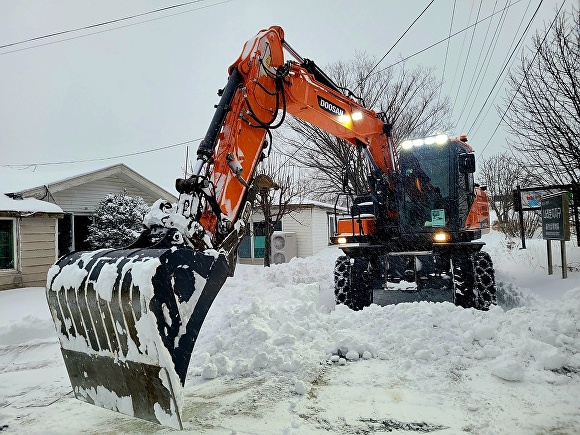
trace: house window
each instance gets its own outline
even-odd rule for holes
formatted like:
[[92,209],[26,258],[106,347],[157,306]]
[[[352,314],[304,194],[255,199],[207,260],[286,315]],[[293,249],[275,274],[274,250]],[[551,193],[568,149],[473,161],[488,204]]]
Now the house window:
[[73,223],[72,214],[65,214],[63,217],[58,219],[58,257],[71,253],[73,250]]
[[243,239],[238,249],[238,256],[241,258],[251,258],[251,240],[250,236],[246,235]]
[[336,223],[336,215],[333,213],[327,213],[328,220],[327,224],[328,232],[328,243],[331,244],[330,240],[333,235],[334,237],[337,228]]
[[0,219],[0,270],[5,269],[15,269],[15,229],[14,220],[10,219]]
[[264,258],[265,250],[265,221],[260,222],[256,222],[253,224],[254,244],[254,253],[253,258]]
[[87,241],[89,233],[89,227],[93,221],[90,215],[78,215],[68,213],[58,220],[58,255],[59,257],[74,251],[84,251],[93,249]]
[[86,240],[89,234],[88,228],[92,222],[91,216],[85,215],[74,215],[73,218],[74,245],[74,251],[85,250],[91,250],[91,245]]

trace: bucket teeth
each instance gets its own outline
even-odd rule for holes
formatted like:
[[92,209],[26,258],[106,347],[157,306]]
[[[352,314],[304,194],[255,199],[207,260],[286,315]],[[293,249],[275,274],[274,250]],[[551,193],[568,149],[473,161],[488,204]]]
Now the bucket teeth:
[[228,266],[225,256],[214,251],[204,252],[181,246],[161,249],[152,248],[108,250],[73,253],[60,259],[49,271],[47,283],[47,300],[58,334],[65,363],[76,397],[87,402],[147,420],[181,429],[181,389],[184,384],[191,355],[202,324],[214,299],[228,276]]

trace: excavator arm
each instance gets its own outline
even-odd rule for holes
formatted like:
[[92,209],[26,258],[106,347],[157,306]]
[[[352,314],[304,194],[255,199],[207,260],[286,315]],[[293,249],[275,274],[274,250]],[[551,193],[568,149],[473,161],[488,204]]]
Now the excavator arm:
[[[210,235],[214,247],[224,248],[230,253],[237,248],[238,237],[228,237],[235,225],[248,215],[242,211],[248,207],[253,195],[252,185],[257,165],[268,151],[270,131],[283,123],[286,114],[290,114],[364,149],[373,165],[389,176],[393,174],[394,148],[387,126],[374,111],[367,109],[353,99],[345,95],[313,62],[303,59],[285,42],[283,30],[276,25],[260,32],[245,44],[240,56],[229,68],[230,75],[226,87],[220,91],[221,98],[207,134],[199,147],[193,174],[188,180],[178,180],[177,188],[180,193],[179,213],[200,223],[205,231],[197,234],[203,237]],[[288,52],[294,59],[285,61],[284,51]],[[195,240],[195,246],[201,246],[201,240]]]

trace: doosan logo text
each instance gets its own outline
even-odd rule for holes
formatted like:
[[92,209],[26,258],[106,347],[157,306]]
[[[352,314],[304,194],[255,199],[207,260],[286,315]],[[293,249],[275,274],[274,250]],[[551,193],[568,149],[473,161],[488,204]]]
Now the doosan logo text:
[[335,115],[341,116],[345,114],[345,110],[337,106],[331,102],[319,96],[318,97],[318,103],[320,107],[326,111]]

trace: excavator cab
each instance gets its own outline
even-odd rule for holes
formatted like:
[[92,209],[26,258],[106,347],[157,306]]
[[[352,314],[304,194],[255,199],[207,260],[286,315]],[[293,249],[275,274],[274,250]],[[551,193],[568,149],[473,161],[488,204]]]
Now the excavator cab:
[[447,242],[456,241],[469,241],[481,238],[481,231],[477,228],[466,228],[466,221],[476,198],[476,191],[474,182],[475,162],[473,150],[465,143],[455,139],[449,139],[445,134],[434,137],[403,142],[399,148],[399,170],[401,183],[400,210],[401,234],[414,235],[415,244],[417,237],[423,236],[428,244],[432,241],[434,233],[445,233]]
[[356,243],[385,243],[395,238],[401,249],[430,249],[436,235],[444,235],[443,242],[473,241],[480,238],[490,225],[486,192],[474,184],[475,160],[473,151],[469,145],[459,139],[451,139],[446,134],[427,138],[405,141],[400,144],[397,151],[397,166],[392,190],[385,181],[385,175],[378,171],[368,176],[368,192],[351,198],[352,206],[348,206],[350,214],[339,218],[336,233],[332,241],[341,245]]

